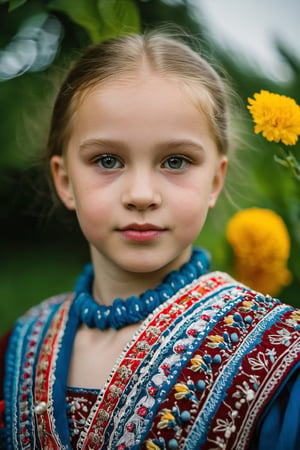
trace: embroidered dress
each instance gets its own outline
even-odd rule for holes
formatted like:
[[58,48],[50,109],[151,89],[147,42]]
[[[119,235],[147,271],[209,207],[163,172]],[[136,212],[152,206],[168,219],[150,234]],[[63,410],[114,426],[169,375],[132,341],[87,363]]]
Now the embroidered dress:
[[[18,322],[11,337],[6,360],[5,393],[5,449],[115,449],[119,450],[136,449],[158,450],[163,449],[221,449],[240,450],[260,447],[269,439],[268,428],[275,417],[276,396],[294,375],[296,380],[289,388],[299,393],[300,311],[248,289],[223,273],[215,272],[203,275],[182,287],[170,298],[155,309],[141,324],[140,328],[119,357],[102,391],[89,395],[84,391],[70,391],[66,385],[72,346],[79,322],[73,295],[63,295],[52,299],[33,309]],[[297,449],[298,428],[288,447],[276,447],[280,449]],[[83,418],[78,420],[78,411]]]

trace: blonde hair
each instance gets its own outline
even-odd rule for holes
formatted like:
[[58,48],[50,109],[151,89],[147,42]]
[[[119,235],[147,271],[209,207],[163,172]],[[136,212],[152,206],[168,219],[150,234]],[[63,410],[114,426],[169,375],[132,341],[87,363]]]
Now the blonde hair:
[[229,146],[228,129],[228,114],[226,86],[222,79],[209,63],[180,39],[172,37],[160,32],[153,31],[142,35],[131,34],[119,37],[88,47],[70,70],[57,96],[53,111],[49,133],[46,156],[48,162],[53,154],[62,154],[67,144],[71,132],[72,118],[78,106],[79,98],[92,87],[104,85],[109,81],[117,79],[121,80],[138,72],[146,65],[153,73],[176,78],[184,82],[193,97],[193,101],[206,113],[220,153],[226,154]]

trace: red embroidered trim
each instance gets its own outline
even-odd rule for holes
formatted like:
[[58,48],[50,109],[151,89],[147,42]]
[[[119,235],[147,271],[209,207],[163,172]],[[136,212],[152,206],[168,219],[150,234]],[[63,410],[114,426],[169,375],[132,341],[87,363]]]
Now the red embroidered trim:
[[39,358],[37,365],[35,392],[35,409],[37,421],[39,438],[43,448],[48,448],[54,450],[62,449],[52,431],[51,413],[50,406],[52,403],[52,394],[49,390],[53,383],[53,373],[56,371],[54,367],[56,363],[57,353],[61,335],[64,329],[70,307],[72,300],[72,296],[64,302],[55,315],[48,330],[42,345]]

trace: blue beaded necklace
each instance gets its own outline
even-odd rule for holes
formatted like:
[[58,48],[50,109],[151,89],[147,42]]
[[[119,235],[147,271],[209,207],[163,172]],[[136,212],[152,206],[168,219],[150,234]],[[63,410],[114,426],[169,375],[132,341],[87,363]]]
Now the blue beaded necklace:
[[154,289],[147,289],[140,297],[132,296],[124,300],[120,298],[116,298],[112,304],[108,306],[100,305],[95,301],[91,294],[92,286],[94,275],[92,264],[87,264],[78,279],[75,287],[74,310],[80,321],[90,328],[96,328],[103,330],[110,327],[116,330],[144,319],[160,305],[175,294],[181,288],[208,271],[210,263],[208,253],[201,249],[194,248],[192,254],[190,261],[186,263],[177,271],[173,271],[165,277],[162,283]]

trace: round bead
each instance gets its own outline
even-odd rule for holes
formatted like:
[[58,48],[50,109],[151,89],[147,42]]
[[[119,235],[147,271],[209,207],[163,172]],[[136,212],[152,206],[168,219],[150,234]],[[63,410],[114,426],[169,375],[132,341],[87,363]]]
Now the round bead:
[[235,343],[237,343],[239,339],[237,333],[232,333],[230,337],[231,337],[231,341]]
[[222,360],[220,355],[218,354],[217,354],[213,357],[213,361],[211,361],[215,364],[220,364]]
[[190,421],[191,417],[189,411],[186,410],[182,412],[181,415],[181,419],[185,422],[186,422]]
[[47,405],[46,402],[42,401],[43,402],[39,402],[35,407],[35,413],[38,415],[40,415],[45,413],[47,409]]
[[236,322],[242,322],[242,318],[240,314],[236,312],[237,313],[234,313],[233,317]]
[[172,439],[169,441],[168,442],[167,446],[168,450],[177,450],[178,448],[178,443],[176,439]]
[[203,380],[199,380],[197,383],[197,389],[201,392],[203,392],[205,388],[205,382]]
[[209,266],[209,262],[207,254],[201,249],[194,249],[190,261],[186,263],[177,271],[173,271],[166,277],[165,282],[155,289],[149,289],[139,297],[131,296],[126,301],[119,298],[114,300],[113,304],[109,306],[98,305],[93,298],[91,293],[94,276],[92,264],[88,264],[79,278],[76,284],[75,289],[74,310],[80,320],[91,328],[96,327],[102,330],[110,326],[113,328],[118,329],[129,324],[135,323],[142,319],[144,319],[155,310],[154,309],[173,296],[176,291],[182,286],[184,286],[192,280],[204,274]]

